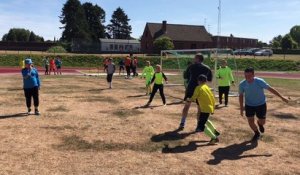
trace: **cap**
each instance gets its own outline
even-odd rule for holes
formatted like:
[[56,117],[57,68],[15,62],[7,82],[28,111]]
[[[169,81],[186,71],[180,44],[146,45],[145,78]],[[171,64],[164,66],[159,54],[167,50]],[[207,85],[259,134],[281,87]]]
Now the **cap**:
[[26,60],[25,58],[25,64],[32,64],[33,63],[31,59],[27,58]]

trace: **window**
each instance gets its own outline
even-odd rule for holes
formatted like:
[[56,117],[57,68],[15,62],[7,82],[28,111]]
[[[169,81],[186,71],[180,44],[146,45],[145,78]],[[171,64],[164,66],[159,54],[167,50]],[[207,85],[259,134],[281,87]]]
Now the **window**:
[[113,50],[113,44],[110,44],[110,50]]

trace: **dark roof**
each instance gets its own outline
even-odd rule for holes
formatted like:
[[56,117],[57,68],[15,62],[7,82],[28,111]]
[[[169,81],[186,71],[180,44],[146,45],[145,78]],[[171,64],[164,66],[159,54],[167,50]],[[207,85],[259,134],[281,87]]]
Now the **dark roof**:
[[147,25],[153,38],[155,39],[159,37],[165,36],[169,37],[174,41],[197,41],[208,42],[212,42],[211,36],[206,30],[204,26],[189,25],[173,24],[165,24],[167,25],[166,29],[166,33],[163,32],[162,27],[162,23],[148,23],[145,25]]

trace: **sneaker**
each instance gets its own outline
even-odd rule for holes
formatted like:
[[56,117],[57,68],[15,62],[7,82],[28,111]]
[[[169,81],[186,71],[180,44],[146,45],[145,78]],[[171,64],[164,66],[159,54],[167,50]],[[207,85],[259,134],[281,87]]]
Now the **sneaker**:
[[165,104],[164,102],[163,106],[167,106],[166,102]]
[[260,134],[257,130],[257,133],[256,131],[251,141],[256,141],[260,138]]
[[40,115],[39,109],[38,111],[36,108],[35,113],[35,115]]
[[218,137],[220,135],[220,131],[219,133],[216,129],[214,134]]
[[264,133],[265,130],[263,125],[261,125],[258,123],[257,123],[259,127],[259,131],[262,133]]
[[203,132],[203,130],[198,127],[195,129],[195,132]]
[[149,101],[148,103],[143,106],[145,107],[149,107],[150,105]]
[[219,142],[219,139],[217,138],[213,139],[212,138],[208,144],[210,145],[213,145]]
[[184,127],[185,124],[184,123],[180,123],[179,128],[177,129],[182,130],[184,129]]
[[27,115],[30,115],[31,109],[29,107],[28,110]]

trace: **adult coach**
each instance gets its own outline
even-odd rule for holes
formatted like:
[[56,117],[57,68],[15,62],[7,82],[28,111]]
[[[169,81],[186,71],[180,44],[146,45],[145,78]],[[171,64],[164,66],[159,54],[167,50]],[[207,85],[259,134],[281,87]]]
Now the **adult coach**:
[[40,113],[38,109],[39,105],[39,90],[41,85],[37,69],[36,69],[31,65],[33,64],[32,60],[28,58],[29,59],[25,59],[25,67],[26,68],[22,69],[23,83],[23,87],[26,100],[26,105],[28,110],[28,114],[30,114],[31,110],[31,98],[33,97],[35,111],[35,115],[39,115]]
[[[188,79],[188,85],[185,94],[185,99],[191,98],[193,95],[195,89],[198,85],[198,79],[199,75],[203,74],[204,75],[207,77],[207,81],[212,81],[212,72],[208,65],[203,64],[204,59],[203,55],[199,53],[200,54],[196,54],[194,58],[194,63],[187,68],[186,73],[186,79]],[[182,112],[182,116],[180,124],[179,129],[184,129],[186,118],[187,117],[190,106],[190,103],[185,103],[185,105]],[[200,111],[198,106],[198,108],[198,114]]]
[[[264,126],[266,121],[267,104],[266,106],[266,97],[264,93],[264,89],[268,90],[275,95],[279,97],[285,102],[287,103],[288,99],[282,96],[278,91],[273,88],[261,78],[255,77],[254,73],[254,69],[251,67],[245,69],[244,73],[245,79],[240,82],[239,89],[239,93],[240,115],[244,117],[244,95],[245,97],[245,106],[246,116],[248,120],[248,123],[250,127],[254,132],[254,137],[253,135],[252,141],[258,140],[260,138],[260,134],[265,132]],[[255,114],[258,119],[257,123],[258,125],[258,129],[256,124],[255,123],[255,117],[254,119]],[[259,127],[259,132],[258,130]]]

